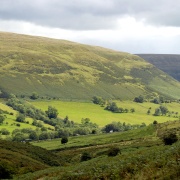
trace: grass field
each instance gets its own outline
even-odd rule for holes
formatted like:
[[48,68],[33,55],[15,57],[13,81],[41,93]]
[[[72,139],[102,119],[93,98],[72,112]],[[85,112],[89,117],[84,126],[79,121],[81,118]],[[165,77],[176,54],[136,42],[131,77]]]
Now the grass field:
[[131,140],[144,137],[155,137],[155,130],[153,126],[149,126],[151,127],[147,127],[140,129],[133,130],[126,132],[121,132],[123,133],[118,132],[110,134],[101,134],[95,135],[77,136],[69,137],[68,143],[65,145],[61,144],[60,139],[56,139],[49,141],[45,141],[35,142],[31,143],[36,146],[39,146],[48,150],[52,150],[68,148],[74,147],[78,148],[79,147],[93,146],[105,144],[111,144],[122,141],[127,140]]
[[[134,108],[136,112],[132,113],[112,113],[103,109],[105,108],[94,104],[90,102],[78,102],[56,101],[32,101],[29,103],[31,103],[38,108],[39,108],[45,111],[48,107],[49,105],[57,108],[59,113],[59,117],[63,118],[67,115],[71,121],[72,120],[80,123],[82,118],[90,118],[91,121],[98,124],[99,126],[103,126],[114,121],[127,122],[125,123],[135,124],[139,124],[143,123],[150,124],[155,120],[159,122],[163,122],[170,121],[178,119],[173,117],[159,116],[153,116],[152,114],[154,113],[155,109],[159,107],[159,105],[151,103],[145,102],[147,103],[137,103],[130,101],[117,101],[117,105],[120,107],[129,109]],[[180,104],[176,103],[170,103],[165,105],[169,110],[170,111],[179,112],[180,115]],[[147,112],[150,107],[151,107],[151,114],[147,116]]]

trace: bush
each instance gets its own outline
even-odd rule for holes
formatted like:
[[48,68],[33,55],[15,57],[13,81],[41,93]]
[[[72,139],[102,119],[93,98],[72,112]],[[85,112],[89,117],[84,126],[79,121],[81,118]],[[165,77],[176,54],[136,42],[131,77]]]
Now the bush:
[[85,152],[84,152],[81,157],[81,161],[86,161],[92,159],[91,155],[89,154],[91,153]]
[[68,138],[67,137],[63,137],[61,140],[61,144],[66,144],[68,142]]
[[16,119],[17,122],[25,122],[25,116],[23,114],[19,114]]
[[11,133],[6,129],[4,128],[0,130],[0,133],[3,135],[9,135]]
[[178,137],[177,137],[176,133],[171,133],[167,135],[164,135],[163,137],[163,141],[165,145],[171,145],[176,142],[178,141]]
[[108,152],[108,156],[115,156],[119,154],[120,153],[121,153],[120,149],[117,147],[114,147],[110,148]]

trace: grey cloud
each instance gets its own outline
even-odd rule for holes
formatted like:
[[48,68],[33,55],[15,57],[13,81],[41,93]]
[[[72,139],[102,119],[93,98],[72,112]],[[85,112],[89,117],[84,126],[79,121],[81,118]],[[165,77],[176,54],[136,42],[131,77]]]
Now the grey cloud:
[[40,25],[68,29],[86,30],[99,29],[110,29],[116,26],[118,18],[128,15],[135,17],[137,19],[144,19],[146,23],[165,26],[180,26],[180,20],[179,22],[180,14],[180,0],[127,0],[30,0],[1,0],[0,5],[0,19],[7,20],[16,20],[25,21]]

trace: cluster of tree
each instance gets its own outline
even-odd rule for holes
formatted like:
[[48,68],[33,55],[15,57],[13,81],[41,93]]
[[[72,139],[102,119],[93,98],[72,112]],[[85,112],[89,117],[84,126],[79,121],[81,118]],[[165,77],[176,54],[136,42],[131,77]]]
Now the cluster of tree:
[[145,102],[144,101],[144,97],[141,95],[139,96],[134,98],[134,102],[141,103]]
[[19,113],[22,118],[22,114],[24,117],[28,116],[36,120],[40,120],[47,124],[54,126],[55,126],[60,123],[61,124],[63,123],[62,119],[58,118],[57,117],[58,114],[57,109],[50,106],[49,106],[47,111],[45,112],[41,110],[36,108],[32,105],[29,104],[22,100],[20,100],[17,98],[15,97],[9,98],[6,104],[19,112]]
[[4,124],[3,123],[5,119],[5,116],[0,114],[0,124]]
[[9,135],[10,133],[6,128],[2,128],[0,131],[0,134],[3,135]]
[[132,125],[128,123],[129,124],[118,122],[113,122],[111,123],[106,125],[103,129],[103,131],[107,133],[114,132],[121,132],[130,130],[140,128],[147,126],[145,125],[147,124],[143,123],[140,125]]
[[[126,108],[122,108],[117,106],[118,105],[114,102],[109,102],[105,108],[105,110],[112,111],[110,112],[117,113],[127,113],[130,111]],[[132,112],[135,112],[135,110],[136,109],[132,108],[131,107],[130,112],[134,113]]]
[[134,111],[135,113],[135,109],[133,108],[130,109],[130,110],[126,108],[118,107],[116,103],[116,102],[109,101],[105,100],[101,97],[97,96],[95,96],[92,98],[92,102],[95,104],[97,104],[103,106],[107,106],[103,109],[110,111],[114,113],[128,113],[129,111],[133,113]]
[[106,100],[101,97],[97,96],[93,96],[92,101],[95,105],[96,104],[104,106],[106,104]]
[[167,103],[171,103],[171,100],[168,100],[161,96],[160,97],[156,97],[149,102],[151,102],[156,104]]
[[158,116],[162,115],[162,116],[167,114],[168,112],[168,108],[164,106],[160,106],[160,107],[155,109],[154,116]]

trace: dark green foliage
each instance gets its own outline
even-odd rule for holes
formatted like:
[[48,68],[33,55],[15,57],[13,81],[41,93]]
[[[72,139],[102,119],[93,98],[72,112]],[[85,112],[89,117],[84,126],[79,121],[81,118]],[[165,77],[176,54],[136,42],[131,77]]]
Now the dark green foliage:
[[68,141],[68,137],[62,137],[61,142],[61,144],[66,144]]
[[9,135],[10,133],[7,129],[3,128],[0,130],[0,134],[5,135]]
[[178,141],[178,137],[177,137],[176,133],[170,133],[168,134],[163,136],[162,138],[165,145],[171,145],[176,142]]
[[155,119],[153,122],[154,125],[158,124],[158,123]]
[[121,154],[120,148],[116,147],[111,147],[108,152],[108,156],[117,156],[120,152]]
[[102,97],[94,96],[92,99],[92,101],[94,104],[105,105],[105,101],[106,102]]
[[29,135],[29,139],[34,140],[38,140],[39,138],[38,133],[37,135],[36,131],[32,131]]
[[45,149],[38,147],[25,143],[15,142],[0,140],[0,179],[3,178],[8,178],[6,179],[12,178],[13,175],[18,174],[24,174],[29,172],[33,172],[39,170],[41,170],[47,168],[51,166],[60,166],[63,162],[63,161],[61,157],[56,155],[50,151],[48,151]]
[[129,130],[143,127],[147,126],[145,124],[145,123],[140,124],[142,125],[133,125],[124,123],[116,122],[112,122],[114,123],[107,124],[103,129],[103,131],[107,132],[105,133],[114,132],[120,132]]
[[0,116],[0,124],[4,124],[3,123],[5,119],[5,116],[1,115]]
[[47,116],[51,119],[53,118],[57,118],[58,114],[58,110],[55,108],[51,106],[48,106],[48,110],[46,112]]
[[16,119],[17,122],[25,122],[25,115],[21,114],[19,114]]
[[132,107],[130,110],[131,113],[134,113],[135,111],[134,107],[133,109]]
[[12,179],[14,172],[15,174],[15,169],[12,168],[11,165],[9,165],[6,161],[2,161],[1,159],[0,166],[0,179]]
[[105,110],[112,111],[110,112],[117,113],[128,113],[129,111],[127,108],[123,109],[122,107],[118,107],[116,103],[114,102],[108,102],[107,107],[106,105]]
[[92,157],[90,154],[91,153],[86,152],[83,152],[82,156],[81,154],[81,161],[87,161],[93,158]]
[[31,96],[29,97],[34,100],[35,100],[39,98],[39,96],[37,92],[33,92]]
[[134,102],[141,103],[145,102],[144,101],[144,97],[140,95],[140,96],[134,98]]
[[156,108],[154,114],[154,116],[159,116],[163,113],[161,113],[161,109],[160,108]]
[[168,112],[168,108],[164,106],[160,106],[159,108],[155,109],[154,116],[166,115]]

